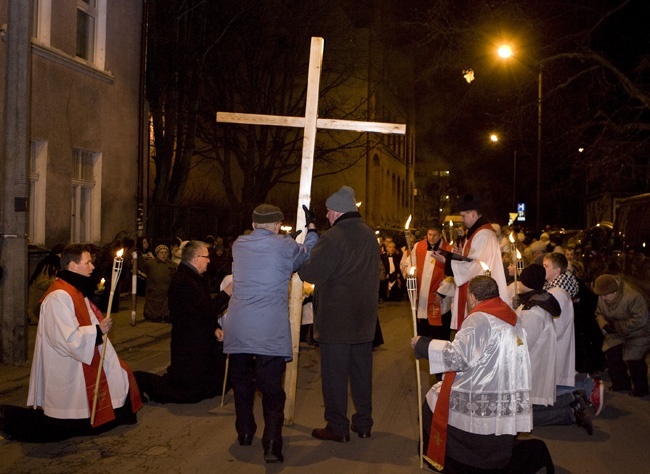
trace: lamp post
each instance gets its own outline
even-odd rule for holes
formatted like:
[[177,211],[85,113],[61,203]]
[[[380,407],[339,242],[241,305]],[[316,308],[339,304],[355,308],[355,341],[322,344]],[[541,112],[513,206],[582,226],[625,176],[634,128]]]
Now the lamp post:
[[[541,180],[542,158],[542,110],[543,88],[543,73],[542,64],[538,63],[538,80],[537,111],[537,152],[536,175],[536,223],[537,229],[541,229],[542,225],[541,216]],[[497,53],[501,58],[507,59],[514,56],[512,49],[509,45],[503,45],[498,48]]]
[[[517,150],[515,147],[513,150],[513,167],[512,190],[512,211],[516,211],[517,207],[516,200],[516,174]],[[495,133],[491,133],[489,138],[494,144],[500,141],[499,136]]]

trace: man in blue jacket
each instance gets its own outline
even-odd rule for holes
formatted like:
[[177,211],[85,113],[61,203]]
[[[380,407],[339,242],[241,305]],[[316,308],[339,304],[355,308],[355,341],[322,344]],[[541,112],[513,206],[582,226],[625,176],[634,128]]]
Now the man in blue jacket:
[[236,428],[240,446],[250,445],[257,428],[253,413],[253,404],[256,388],[261,391],[265,425],[262,441],[266,463],[283,463],[282,446],[282,429],[286,396],[282,383],[286,362],[292,360],[292,347],[288,303],[288,287],[291,276],[308,258],[310,250],[319,238],[309,210],[304,206],[308,231],[303,244],[298,244],[291,236],[278,234],[284,216],[278,207],[267,204],[262,204],[256,207],[252,215],[253,232],[239,237],[233,244],[233,290],[227,314],[223,321],[224,337],[224,352],[229,353],[236,412]]

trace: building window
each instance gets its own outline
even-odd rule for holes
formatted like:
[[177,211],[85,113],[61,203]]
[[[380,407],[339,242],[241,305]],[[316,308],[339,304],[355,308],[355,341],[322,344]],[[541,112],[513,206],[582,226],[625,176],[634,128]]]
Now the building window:
[[91,242],[100,239],[101,179],[101,154],[79,149],[73,149],[72,197],[71,206],[71,241],[76,243]]
[[45,245],[45,210],[47,155],[47,142],[37,141],[31,141],[30,171],[29,175],[30,185],[29,208],[29,243]]
[[77,0],[77,19],[76,42],[76,56],[83,59],[103,70],[105,61],[106,19],[106,0]]
[[32,36],[37,39],[41,44],[50,45],[51,25],[51,4],[52,0],[32,0]]

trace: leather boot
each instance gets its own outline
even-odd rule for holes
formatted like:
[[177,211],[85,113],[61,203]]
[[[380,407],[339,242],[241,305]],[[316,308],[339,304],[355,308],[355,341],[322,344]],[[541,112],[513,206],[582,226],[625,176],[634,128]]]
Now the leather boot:
[[636,397],[640,397],[647,396],[649,393],[647,369],[648,370],[645,360],[628,360],[630,361],[625,361],[631,377],[632,385],[632,390],[631,394]]

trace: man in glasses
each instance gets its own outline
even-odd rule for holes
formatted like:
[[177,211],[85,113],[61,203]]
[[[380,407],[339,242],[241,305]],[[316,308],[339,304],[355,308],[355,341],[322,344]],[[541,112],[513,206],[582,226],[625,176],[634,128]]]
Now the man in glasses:
[[205,242],[193,240],[183,246],[180,265],[171,280],[168,296],[170,315],[172,326],[170,347],[171,351],[171,363],[163,377],[145,372],[134,372],[144,399],[161,403],[195,403],[208,398],[213,398],[220,392],[225,374],[225,359],[221,342],[224,334],[218,322],[218,318],[228,305],[233,286],[228,285],[213,298],[210,293],[207,280],[204,276],[209,262],[208,246]]

